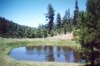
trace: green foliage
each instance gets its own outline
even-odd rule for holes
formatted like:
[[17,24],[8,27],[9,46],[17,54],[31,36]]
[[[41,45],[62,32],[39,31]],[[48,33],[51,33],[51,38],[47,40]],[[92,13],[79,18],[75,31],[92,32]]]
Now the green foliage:
[[77,0],[76,0],[75,5],[74,15],[73,20],[73,22],[74,28],[77,24],[78,13],[79,11],[78,4]]
[[64,32],[65,35],[67,32],[71,32],[72,30],[72,25],[70,15],[70,10],[68,8],[68,11],[66,10],[65,14],[62,20],[62,28]]
[[0,17],[0,37],[13,38],[25,38],[26,37],[31,38],[35,38],[35,28],[30,27],[17,24],[4,18]]
[[38,38],[47,37],[48,36],[48,32],[45,26],[44,25],[40,25],[38,28],[34,28],[30,27],[17,24],[4,18],[0,17],[0,37],[5,38]]
[[48,7],[48,13],[46,15],[47,20],[49,20],[48,25],[48,31],[50,35],[51,30],[53,30],[53,26],[54,22],[53,24],[54,18],[54,14],[55,16],[54,11],[55,11],[52,6],[52,4],[49,4]]
[[94,66],[100,64],[100,60],[99,62],[100,58],[100,8],[99,10],[100,6],[100,0],[87,0],[87,12],[79,12],[77,20],[77,25],[78,29],[76,30],[78,34],[79,38],[79,41],[82,47],[82,51],[81,54],[82,58],[83,58],[89,63],[90,63],[91,66]]
[[61,26],[61,18],[59,12],[57,15],[57,20],[56,18],[57,24],[57,28],[61,28],[62,24]]
[[57,16],[56,21],[57,25],[56,23],[57,28],[55,29],[58,29],[58,32],[60,35],[62,26],[60,14],[58,12]]
[[66,34],[67,32],[71,32],[72,30],[72,21],[70,17],[70,12],[69,8],[67,12],[66,10],[66,12],[63,19],[61,19],[61,17],[59,13],[57,15],[56,25],[53,21],[54,21],[54,17],[55,13],[54,14],[55,11],[50,3],[48,6],[48,13],[46,15],[46,19],[47,17],[48,24],[43,25],[39,25],[39,27],[38,28],[34,28],[22,25],[20,25],[16,23],[15,23],[12,21],[10,21],[4,18],[0,17],[0,37],[5,38],[45,38],[49,36],[53,36],[58,34],[62,34],[62,33]]
[[51,30],[50,35],[52,38],[54,35],[54,30]]
[[48,32],[45,28],[43,31],[44,37],[45,39],[48,35]]

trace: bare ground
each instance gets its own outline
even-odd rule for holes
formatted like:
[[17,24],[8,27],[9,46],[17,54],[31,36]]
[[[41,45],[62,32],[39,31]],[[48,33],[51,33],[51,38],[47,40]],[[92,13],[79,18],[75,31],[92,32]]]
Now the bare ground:
[[49,37],[46,39],[55,39],[68,40],[72,40],[73,38],[73,34],[72,33],[68,33],[65,35],[58,35],[53,37]]

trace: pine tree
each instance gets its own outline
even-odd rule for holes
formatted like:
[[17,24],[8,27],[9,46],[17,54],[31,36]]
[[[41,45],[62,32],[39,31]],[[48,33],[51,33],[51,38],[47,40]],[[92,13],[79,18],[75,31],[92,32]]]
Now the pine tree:
[[68,9],[68,20],[70,20],[70,9]]
[[58,12],[57,16],[57,20],[56,18],[57,23],[56,27],[57,25],[58,32],[60,35],[61,31],[61,27],[62,27],[60,14]]
[[77,24],[78,12],[79,12],[78,1],[76,0],[75,3],[75,7],[73,20],[73,25],[76,26]]
[[65,14],[62,20],[63,24],[62,22],[63,31],[64,29],[64,34],[66,34],[66,32],[71,32],[72,30],[71,20],[70,15],[70,9],[69,9],[65,11]]
[[81,24],[79,32],[80,36],[80,40],[79,40],[82,47],[82,56],[86,61],[91,63],[91,66],[96,66],[94,65],[100,66],[96,64],[100,64],[100,0],[87,0],[87,16],[83,15],[83,17],[81,17],[82,21],[81,19]]
[[48,29],[49,35],[50,33],[53,29],[53,25],[54,17],[55,14],[54,13],[55,10],[53,9],[52,4],[49,4],[48,7],[48,13],[46,14],[46,18],[49,20],[48,25]]
[[62,23],[63,21],[62,25],[64,32],[65,35],[67,31],[67,25],[68,17],[68,13],[66,9],[65,14],[62,20]]
[[71,32],[72,30],[72,24],[70,14],[70,9],[68,9],[68,27],[67,25],[68,32]]

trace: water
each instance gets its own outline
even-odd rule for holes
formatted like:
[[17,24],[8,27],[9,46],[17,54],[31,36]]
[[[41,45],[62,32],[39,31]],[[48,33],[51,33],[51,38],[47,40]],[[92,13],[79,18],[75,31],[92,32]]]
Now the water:
[[63,46],[36,46],[32,47],[20,47],[12,49],[12,50],[9,55],[11,55],[9,56],[17,60],[26,61],[32,61],[45,62],[43,61],[47,62],[45,61],[59,62],[74,62],[72,63],[76,62],[80,62],[82,60],[79,58],[79,54],[70,48]]

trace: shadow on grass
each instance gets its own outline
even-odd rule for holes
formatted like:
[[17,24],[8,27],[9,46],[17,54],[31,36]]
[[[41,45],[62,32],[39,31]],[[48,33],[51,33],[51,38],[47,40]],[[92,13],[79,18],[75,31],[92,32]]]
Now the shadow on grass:
[[84,65],[86,66],[100,66],[100,63],[94,65],[88,64]]

